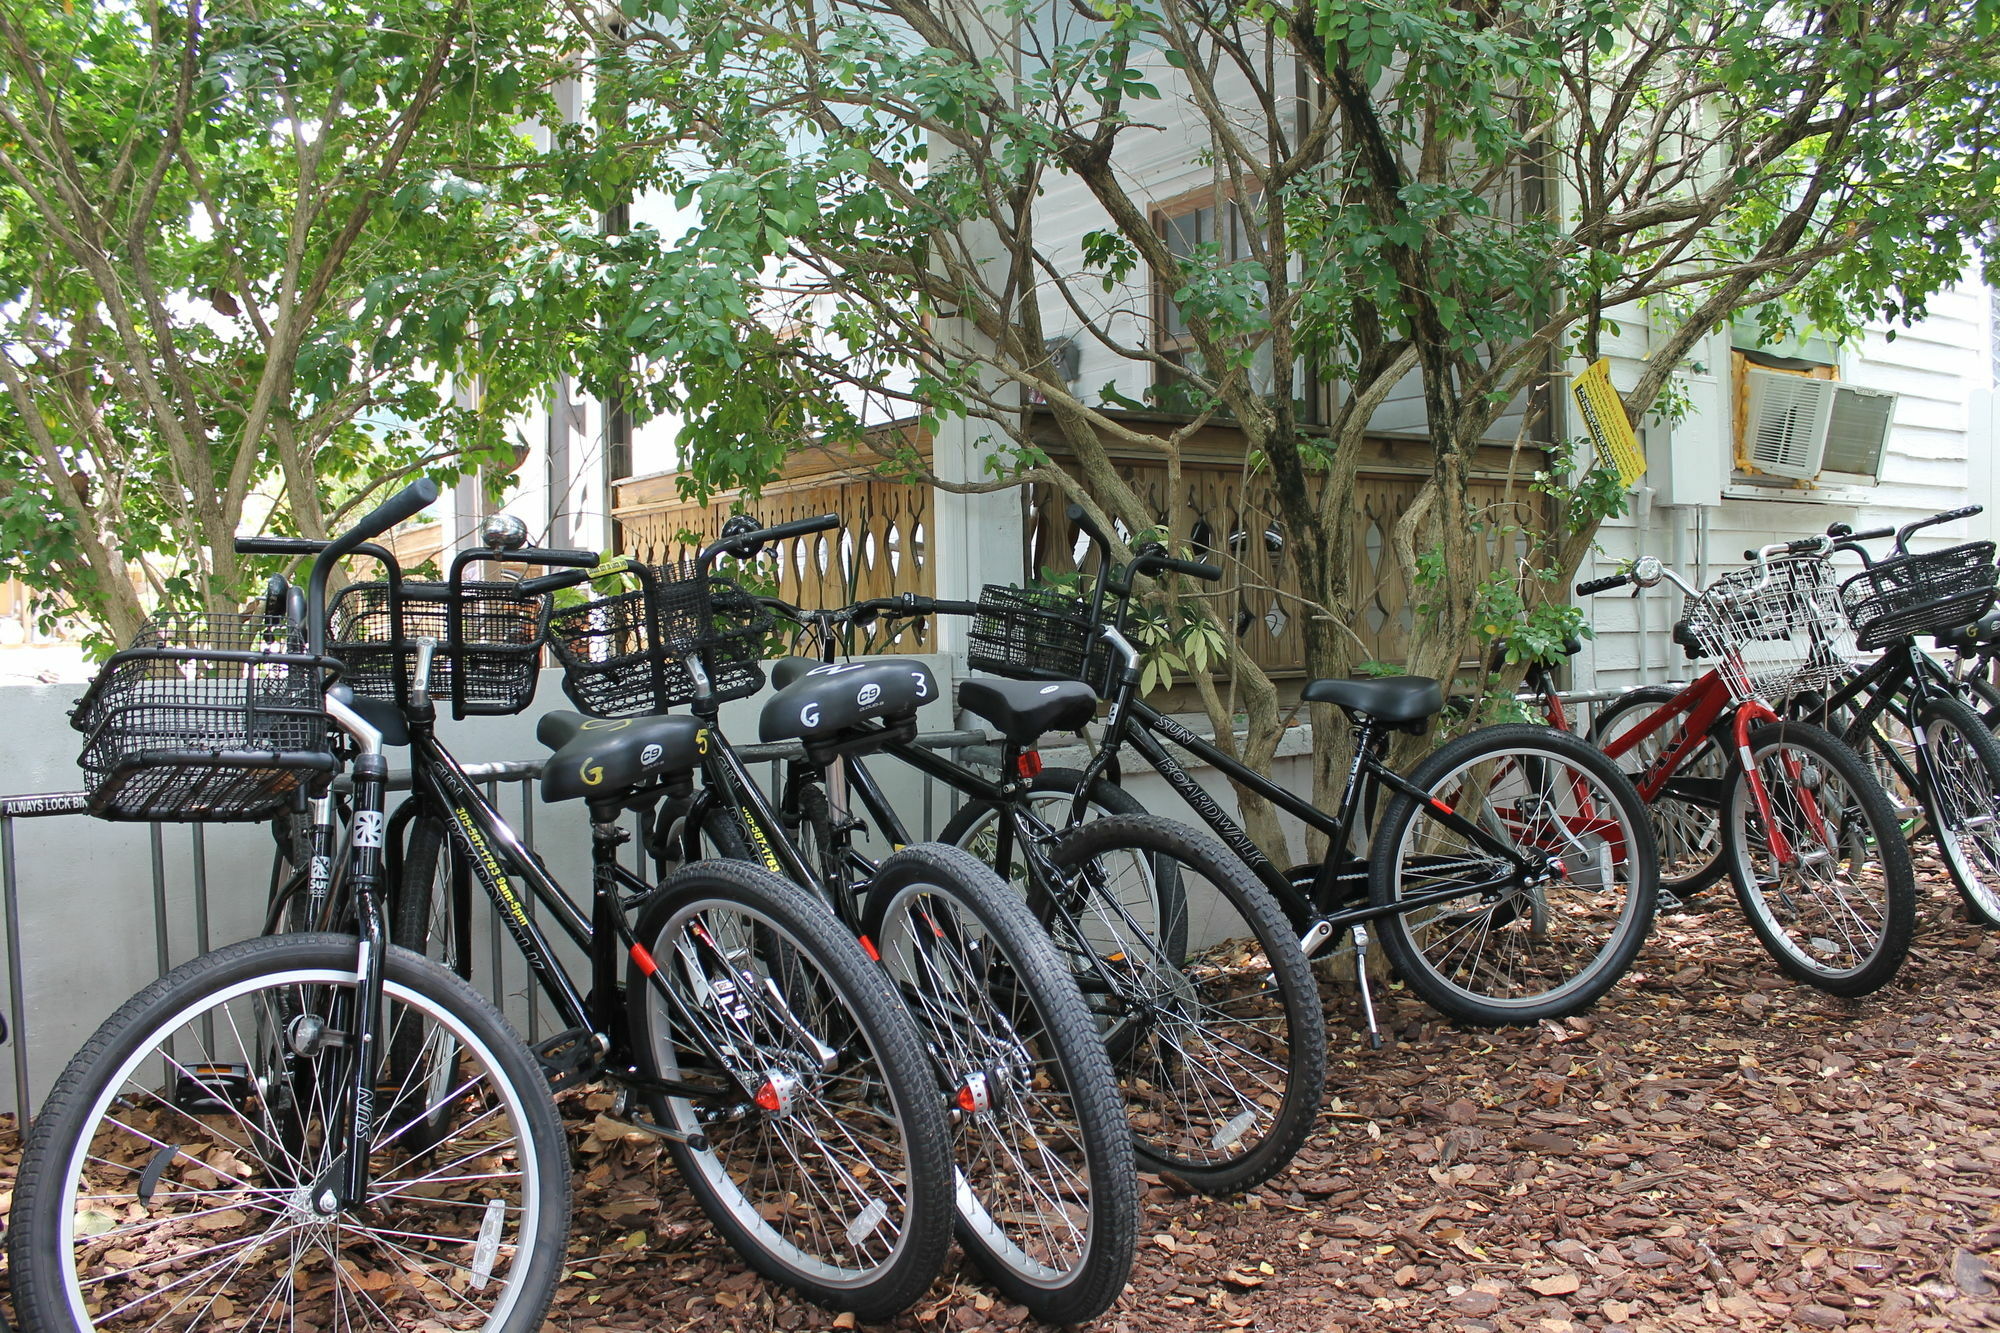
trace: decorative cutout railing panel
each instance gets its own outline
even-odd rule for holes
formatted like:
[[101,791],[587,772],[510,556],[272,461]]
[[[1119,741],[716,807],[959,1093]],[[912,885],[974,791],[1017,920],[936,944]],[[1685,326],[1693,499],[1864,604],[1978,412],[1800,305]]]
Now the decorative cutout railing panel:
[[[1267,474],[1246,475],[1241,463],[1184,463],[1176,494],[1168,495],[1168,469],[1161,463],[1131,462],[1120,466],[1121,475],[1143,497],[1157,521],[1182,535],[1196,554],[1225,567],[1218,593],[1221,616],[1264,669],[1283,676],[1304,672],[1304,628],[1306,617],[1327,613],[1302,599],[1297,567]],[[1423,485],[1421,474],[1363,471],[1354,489],[1358,530],[1351,545],[1350,585],[1359,614],[1346,627],[1356,640],[1357,660],[1405,661],[1412,623],[1410,591],[1391,547],[1392,533]],[[1058,495],[1039,487],[1029,506],[1029,564],[1034,571],[1068,572],[1085,548]],[[1471,491],[1489,531],[1475,579],[1518,559],[1522,544],[1493,530],[1527,522],[1534,512],[1517,483],[1510,498],[1504,479],[1476,480]]]
[[[792,539],[756,562],[750,577],[764,590],[809,610],[904,592],[934,593],[929,557],[930,490],[929,486],[823,472],[775,483],[743,508],[767,526],[831,512],[843,517],[842,529]],[[692,557],[703,542],[713,540],[738,504],[734,493],[702,505],[680,500],[672,475],[630,479],[615,485],[613,514],[622,527],[621,553],[655,565]],[[926,652],[929,628],[921,623],[899,635],[896,651]]]

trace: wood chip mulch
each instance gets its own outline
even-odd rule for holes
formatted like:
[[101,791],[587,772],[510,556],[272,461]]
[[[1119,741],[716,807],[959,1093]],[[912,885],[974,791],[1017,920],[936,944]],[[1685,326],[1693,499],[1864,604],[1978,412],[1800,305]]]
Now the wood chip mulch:
[[[1117,1333],[1253,1328],[1262,1333],[1356,1329],[1500,1333],[1738,1329],[2000,1329],[2000,936],[1967,926],[1948,883],[1927,889],[1916,953],[1892,987],[1863,1001],[1836,1000],[1782,979],[1743,924],[1725,885],[1701,898],[1700,910],[1664,917],[1633,972],[1593,1014],[1524,1031],[1460,1031],[1395,993],[1383,1007],[1389,1045],[1368,1050],[1345,996],[1328,996],[1334,1047],[1322,1132],[1289,1172],[1243,1199],[1206,1201],[1151,1182],[1134,1282],[1096,1329]],[[544,1333],[852,1328],[748,1274],[688,1202],[658,1144],[589,1117],[576,1117],[579,1207],[568,1272]],[[894,1330],[1029,1328],[1025,1312],[982,1291],[974,1272],[950,1271]]]

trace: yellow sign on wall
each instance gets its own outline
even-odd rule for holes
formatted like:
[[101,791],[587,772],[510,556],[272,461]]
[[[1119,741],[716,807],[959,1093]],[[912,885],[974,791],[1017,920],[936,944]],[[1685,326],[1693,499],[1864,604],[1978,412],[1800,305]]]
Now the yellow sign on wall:
[[1610,464],[1616,471],[1622,486],[1631,487],[1647,470],[1646,458],[1609,375],[1608,358],[1600,358],[1572,381],[1572,393],[1600,461]]

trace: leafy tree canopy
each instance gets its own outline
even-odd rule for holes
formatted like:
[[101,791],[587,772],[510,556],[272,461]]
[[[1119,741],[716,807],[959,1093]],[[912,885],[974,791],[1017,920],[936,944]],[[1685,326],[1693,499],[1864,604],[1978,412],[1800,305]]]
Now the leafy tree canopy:
[[0,6],[0,378],[15,411],[0,415],[0,568],[57,595],[115,640],[130,634],[141,614],[141,592],[194,605],[230,605],[250,576],[230,547],[239,522],[318,537],[379,486],[421,468],[449,474],[506,456],[505,416],[541,391],[560,358],[568,320],[524,289],[512,260],[540,235],[590,219],[527,130],[563,121],[550,92],[582,53],[576,30],[544,5],[519,0],[172,1]]

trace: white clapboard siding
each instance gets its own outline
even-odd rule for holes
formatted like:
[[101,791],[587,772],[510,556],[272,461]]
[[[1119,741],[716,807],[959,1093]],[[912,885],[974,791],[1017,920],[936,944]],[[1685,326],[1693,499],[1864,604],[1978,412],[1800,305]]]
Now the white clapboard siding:
[[[1648,496],[1636,495],[1632,513],[1604,525],[1599,552],[1579,573],[1579,580],[1614,571],[1620,562],[1640,553],[1658,554],[1692,579],[1713,578],[1744,564],[1744,551],[1769,542],[1818,532],[1837,520],[1862,528],[1897,524],[1968,504],[1992,504],[1993,419],[1989,352],[1991,293],[1968,282],[1936,297],[1925,320],[1889,338],[1887,329],[1874,329],[1839,353],[1841,381],[1899,393],[1881,480],[1860,503],[1808,503],[1795,500],[1727,497],[1706,511],[1648,503]],[[1664,585],[1635,602],[1622,592],[1587,599],[1582,605],[1597,637],[1576,660],[1576,687],[1606,689],[1689,676],[1693,669],[1669,635],[1681,599]],[[1992,512],[1928,530],[1912,541],[1913,549],[1932,549],[1997,531]],[[1645,347],[1629,328],[1614,351],[1613,374],[1621,386],[1632,382]],[[1672,449],[1731,448],[1727,439],[1676,431]]]

